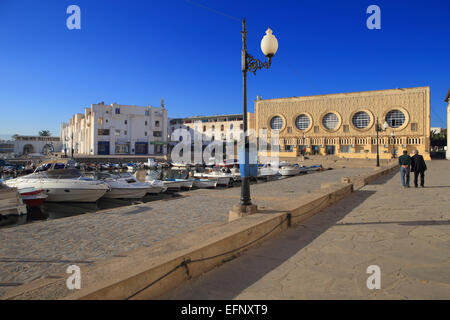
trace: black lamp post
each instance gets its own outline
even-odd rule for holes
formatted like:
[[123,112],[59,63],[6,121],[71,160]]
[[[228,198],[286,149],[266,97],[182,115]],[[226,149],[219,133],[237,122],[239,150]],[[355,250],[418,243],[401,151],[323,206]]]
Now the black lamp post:
[[74,148],[73,143],[73,132],[71,132],[71,157],[73,158],[74,149],[73,146]]
[[[270,67],[271,63],[271,59],[277,51],[278,47],[278,41],[272,34],[272,30],[268,29],[261,42],[261,50],[268,59],[269,60],[263,63],[259,60],[252,57],[247,51],[247,33],[245,19],[243,19],[242,40],[243,45],[242,48],[242,60],[243,86],[243,120],[244,142],[244,169],[245,171],[249,163],[249,145],[247,119],[247,72],[249,71],[255,74],[257,70]],[[247,171],[242,179],[240,206],[252,206],[250,194],[250,177],[247,176]]]
[[378,167],[380,166],[379,155],[379,132],[382,132],[386,130],[388,126],[388,124],[389,123],[385,122],[382,127],[380,126],[378,120],[378,116],[376,119],[376,131],[377,149],[377,161],[376,166]]
[[393,151],[393,157],[395,160],[396,155],[395,142],[395,133],[394,130],[391,134],[392,139]]

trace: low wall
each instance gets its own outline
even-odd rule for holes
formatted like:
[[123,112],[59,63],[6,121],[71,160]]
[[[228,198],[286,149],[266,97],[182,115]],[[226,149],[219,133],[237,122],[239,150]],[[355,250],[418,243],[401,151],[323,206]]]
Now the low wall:
[[384,167],[378,168],[371,172],[355,176],[345,177],[341,177],[341,182],[344,183],[352,184],[354,189],[356,190],[361,188],[366,185],[374,181],[380,177],[393,171],[397,170],[399,167],[398,163],[394,163]]
[[[50,279],[40,279],[16,288],[8,292],[2,299],[155,299],[175,288],[187,280],[200,275],[238,256],[246,250],[303,221],[352,193],[354,177],[346,177],[345,183],[323,184],[320,190],[285,202],[280,210],[263,211],[225,224],[209,225],[188,233],[163,241],[151,248],[141,248],[94,264],[81,267],[82,289],[75,291],[69,291],[66,286],[66,274],[58,275]],[[393,170],[393,168],[382,168],[363,176],[363,182],[368,183]]]

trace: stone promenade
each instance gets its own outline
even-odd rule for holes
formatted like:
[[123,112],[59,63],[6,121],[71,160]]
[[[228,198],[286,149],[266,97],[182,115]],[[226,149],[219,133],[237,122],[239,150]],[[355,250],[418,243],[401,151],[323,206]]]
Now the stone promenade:
[[[183,285],[163,298],[174,299],[450,299],[450,161],[436,160],[427,163],[429,169],[426,173],[426,188],[401,188],[399,172],[382,177],[374,183],[364,187],[349,197],[335,204],[296,227],[285,232],[208,273]],[[381,271],[381,289],[368,290],[366,282],[369,276],[366,272],[369,265],[378,265]]]
[[[7,228],[0,229],[0,297],[10,288],[43,277],[51,277],[57,274],[64,274],[67,267],[73,264],[87,264],[135,249],[154,245],[159,241],[173,237],[212,223],[226,223],[228,216],[228,211],[240,200],[240,187],[226,189],[198,190],[180,193],[179,197],[149,202],[132,206],[118,208],[53,220],[43,221]],[[342,176],[355,175],[373,170],[373,168],[339,168],[339,169],[298,176],[281,180],[261,183],[252,185],[252,196],[255,202],[266,209],[277,207],[286,200],[319,189],[322,182],[339,182]]]

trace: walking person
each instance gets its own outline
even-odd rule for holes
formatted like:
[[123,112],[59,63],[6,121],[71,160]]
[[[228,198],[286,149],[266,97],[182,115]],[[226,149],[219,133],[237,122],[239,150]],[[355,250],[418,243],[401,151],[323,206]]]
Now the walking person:
[[424,174],[427,169],[426,163],[425,162],[423,156],[419,154],[418,150],[414,150],[414,155],[411,159],[411,172],[414,172],[414,184],[417,189],[418,185],[418,178],[420,174],[420,183],[421,187],[424,187]]
[[410,172],[411,158],[408,154],[407,150],[403,150],[403,155],[399,157],[399,161],[401,178],[402,186],[405,188],[409,188],[410,180]]

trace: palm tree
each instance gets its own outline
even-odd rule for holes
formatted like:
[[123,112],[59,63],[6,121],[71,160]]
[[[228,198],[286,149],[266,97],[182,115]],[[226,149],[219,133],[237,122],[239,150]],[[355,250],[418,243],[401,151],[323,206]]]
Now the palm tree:
[[49,130],[41,130],[43,131],[39,131],[39,136],[51,136],[51,134]]

